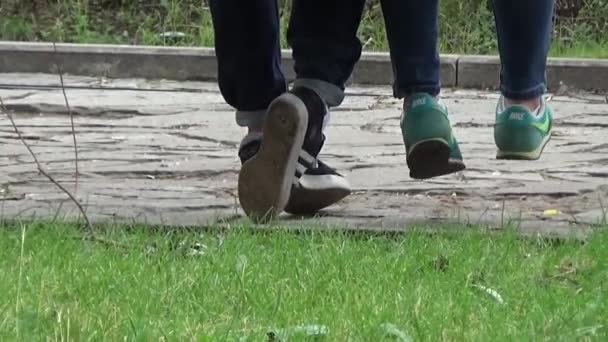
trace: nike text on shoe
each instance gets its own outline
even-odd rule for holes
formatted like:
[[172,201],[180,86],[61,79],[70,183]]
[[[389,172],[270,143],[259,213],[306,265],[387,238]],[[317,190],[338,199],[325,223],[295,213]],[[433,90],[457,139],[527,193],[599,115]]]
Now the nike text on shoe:
[[519,105],[505,106],[505,100],[502,96],[497,106],[496,115],[496,123],[494,129],[494,138],[498,149],[497,154],[497,159],[534,160],[539,159],[544,149],[551,137],[553,122],[551,109],[546,102],[544,98],[541,98],[541,106],[535,114],[524,106]]
[[402,116],[401,127],[407,158],[407,163],[410,170],[410,177],[417,179],[426,179],[458,172],[466,168],[456,140],[453,134],[446,106],[430,95],[423,93],[411,95]]

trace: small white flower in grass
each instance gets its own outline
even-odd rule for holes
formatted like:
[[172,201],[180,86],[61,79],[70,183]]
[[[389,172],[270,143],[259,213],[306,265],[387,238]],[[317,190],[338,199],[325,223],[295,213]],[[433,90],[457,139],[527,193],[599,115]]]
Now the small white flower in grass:
[[205,255],[207,250],[207,246],[203,244],[199,243],[194,243],[194,244],[190,246],[186,253],[187,256],[200,256]]
[[165,38],[182,38],[186,37],[186,34],[182,32],[174,31],[167,31],[169,32],[164,32],[159,34],[160,37]]
[[391,337],[401,342],[412,342],[413,340],[411,337],[399,329],[398,327],[391,323],[385,323],[381,325],[382,330],[384,330],[385,336],[386,337]]
[[291,327],[284,329],[273,329],[267,334],[269,342],[283,342],[288,340],[288,338],[299,335],[313,338],[326,337],[329,333],[329,328],[323,325],[311,324],[313,325],[307,325]]
[[183,255],[189,257],[202,256],[206,254],[207,252],[208,247],[204,244],[197,242],[193,242],[193,243],[183,240],[185,241],[181,241],[179,245],[179,249]]
[[494,299],[500,304],[505,304],[505,303],[501,295],[495,290],[491,288],[481,285],[477,284],[473,284],[472,286],[483,291],[489,295]]

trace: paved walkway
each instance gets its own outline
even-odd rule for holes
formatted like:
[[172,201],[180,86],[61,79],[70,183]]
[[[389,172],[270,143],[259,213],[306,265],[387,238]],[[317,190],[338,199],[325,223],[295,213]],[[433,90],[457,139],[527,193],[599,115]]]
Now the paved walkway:
[[[352,87],[343,106],[334,113],[323,158],[348,176],[355,190],[347,200],[326,210],[321,217],[306,219],[309,223],[347,226],[352,228],[401,229],[414,223],[445,222],[478,223],[500,228],[512,223],[527,232],[569,233],[585,234],[589,225],[601,222],[608,207],[608,106],[606,97],[586,94],[553,96],[551,102],[557,112],[554,138],[539,162],[496,161],[492,129],[496,94],[477,91],[444,91],[444,98],[452,111],[452,118],[468,168],[465,172],[428,181],[417,181],[409,178],[398,126],[400,103],[392,98],[390,87],[362,88]],[[182,225],[207,224],[219,221],[238,220],[241,214],[235,195],[238,166],[236,151],[242,132],[235,124],[231,108],[225,105],[214,83],[98,79],[81,77],[66,77],[66,85],[80,89],[68,89],[67,94],[76,116],[81,175],[76,195],[86,207],[90,217],[96,220],[121,220]],[[68,116],[60,90],[45,87],[59,84],[56,75],[2,74],[0,78],[0,93],[28,141],[47,170],[70,189],[74,189],[73,149]],[[14,133],[6,116],[0,116],[0,209],[4,217],[74,216],[78,213],[65,196],[37,172],[31,158]],[[285,222],[301,225],[301,218],[286,218]],[[38,89],[23,89],[23,84],[38,85]],[[90,89],[100,87],[108,87],[114,90]]]

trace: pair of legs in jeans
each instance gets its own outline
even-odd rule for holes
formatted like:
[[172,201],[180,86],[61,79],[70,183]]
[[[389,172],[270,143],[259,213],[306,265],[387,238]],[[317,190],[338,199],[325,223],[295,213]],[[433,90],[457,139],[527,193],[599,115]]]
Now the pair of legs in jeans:
[[[292,213],[312,213],[336,202],[350,193],[350,186],[343,177],[317,158],[326,138],[322,132],[328,120],[328,109],[340,105],[344,97],[345,84],[361,54],[361,44],[356,35],[366,0],[294,0],[287,34],[295,62],[296,79],[290,91],[280,70],[279,13],[276,0],[211,0],[210,5],[215,31],[220,90],[227,103],[236,108],[236,122],[249,130],[241,145],[239,155],[243,164],[239,178],[239,198],[245,212],[252,218],[267,218],[284,211]],[[405,99],[401,124],[410,174],[413,178],[422,179],[444,175],[464,169],[464,163],[450,125],[446,107],[437,99],[440,92],[438,41],[438,0],[383,0],[382,4],[394,73],[394,97]],[[549,138],[551,126],[551,112],[540,96],[546,91],[545,72],[552,26],[553,0],[493,0],[502,66],[500,90],[503,96],[497,106],[495,136],[499,157],[513,159],[537,159]]]

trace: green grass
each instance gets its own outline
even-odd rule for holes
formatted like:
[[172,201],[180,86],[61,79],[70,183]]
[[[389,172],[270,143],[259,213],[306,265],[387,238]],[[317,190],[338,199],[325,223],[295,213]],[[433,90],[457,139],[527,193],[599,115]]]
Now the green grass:
[[599,58],[608,59],[608,41],[604,42],[584,43],[576,44],[572,46],[561,46],[557,45],[553,47],[551,51],[551,55],[557,57],[569,57],[592,58]]
[[[100,43],[150,45],[213,46],[214,36],[210,14],[206,0],[162,0],[130,1],[106,0],[75,0],[47,1],[48,7],[34,10],[30,0],[5,0],[0,3],[0,39],[26,41],[54,41],[84,43]],[[497,47],[493,15],[487,0],[442,0],[440,4],[440,52],[445,53],[472,54],[496,54]],[[561,17],[556,22],[551,56],[608,58],[608,40],[605,35],[608,30],[608,2],[601,0],[586,0],[576,18]],[[365,50],[386,51],[388,47],[379,0],[371,0],[367,2],[358,37],[365,45]],[[279,0],[282,27],[287,28],[290,1]],[[159,34],[171,31],[185,33],[184,38],[168,39],[162,38]],[[281,41],[283,47],[288,48],[284,29]]]
[[[459,227],[447,227],[446,232],[430,235],[419,231],[393,237],[331,233],[255,232],[252,228],[238,227],[225,231],[154,231],[150,229],[119,227],[98,229],[98,241],[82,241],[82,233],[69,224],[38,224],[12,225],[0,227],[0,340],[137,340],[264,341],[269,331],[285,334],[290,328],[301,326],[326,330],[325,340],[337,341],[476,340],[604,340],[608,335],[608,231],[600,230],[585,242],[534,239],[524,240],[509,232],[493,234]],[[502,304],[482,287],[494,289],[505,300]],[[402,337],[387,337],[388,332]],[[197,250],[189,247],[199,243]]]

